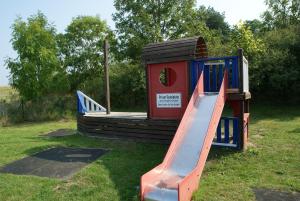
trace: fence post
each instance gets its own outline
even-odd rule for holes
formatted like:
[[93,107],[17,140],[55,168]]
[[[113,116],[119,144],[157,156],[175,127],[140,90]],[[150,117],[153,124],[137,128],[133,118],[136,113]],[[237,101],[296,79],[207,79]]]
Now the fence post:
[[104,68],[105,84],[104,82],[105,88],[106,104],[106,113],[109,114],[110,114],[111,109],[110,108],[110,96],[109,79],[109,75],[108,58],[108,52],[109,46],[107,38],[106,40],[105,38],[103,47],[104,57]]

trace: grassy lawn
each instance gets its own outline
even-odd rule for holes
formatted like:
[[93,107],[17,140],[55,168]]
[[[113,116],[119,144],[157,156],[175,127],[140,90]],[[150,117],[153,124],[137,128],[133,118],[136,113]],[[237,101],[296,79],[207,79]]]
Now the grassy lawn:
[[[16,125],[9,127],[0,127],[0,166],[51,147],[60,146],[89,147],[99,147],[111,149],[111,151],[93,163],[87,166],[68,180],[50,179],[32,176],[19,176],[8,174],[0,174],[0,200],[86,200],[116,201],[137,200],[138,188],[140,176],[162,161],[168,147],[161,145],[127,142],[93,139],[77,135],[60,138],[46,138],[39,135],[61,128],[70,128],[76,130],[76,121],[59,121],[53,122]],[[252,189],[261,187],[287,191],[300,191],[300,107],[252,106],[250,133],[250,148],[244,153],[223,149],[212,148],[200,183],[200,187],[194,196],[194,200],[255,200]]]

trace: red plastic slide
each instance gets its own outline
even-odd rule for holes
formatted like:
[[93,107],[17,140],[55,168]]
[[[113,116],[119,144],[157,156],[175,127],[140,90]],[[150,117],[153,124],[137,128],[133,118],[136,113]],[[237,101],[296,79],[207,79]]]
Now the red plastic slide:
[[162,163],[141,177],[141,201],[188,201],[192,198],[192,193],[197,190],[200,178],[220,119],[226,99],[227,73],[226,71],[219,92],[204,92],[203,85],[203,74],[201,75],[178,128],[167,153]]

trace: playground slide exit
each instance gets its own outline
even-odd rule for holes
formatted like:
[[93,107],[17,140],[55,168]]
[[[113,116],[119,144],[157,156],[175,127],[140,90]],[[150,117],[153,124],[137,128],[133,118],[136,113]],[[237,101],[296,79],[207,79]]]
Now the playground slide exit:
[[141,201],[190,201],[191,198],[194,191],[197,190],[200,178],[202,172],[220,119],[226,99],[227,76],[227,72],[225,71],[222,83],[219,92],[204,92],[203,73],[201,75],[178,128],[167,153],[162,163],[141,177]]

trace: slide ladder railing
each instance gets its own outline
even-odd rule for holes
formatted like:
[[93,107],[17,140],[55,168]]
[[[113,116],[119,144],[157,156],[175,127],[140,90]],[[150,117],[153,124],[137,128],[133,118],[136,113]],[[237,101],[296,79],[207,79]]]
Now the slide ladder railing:
[[[224,75],[225,70],[227,70],[228,76],[228,82],[227,89],[234,89],[238,90],[239,86],[238,56],[227,56],[229,57],[224,57],[206,58],[198,60],[192,60],[190,67],[190,75],[191,79],[190,88],[193,92],[202,72],[204,81],[203,83],[205,92],[218,92],[220,89]],[[236,148],[238,145],[239,121],[238,117],[221,117],[213,144],[215,146],[223,146]],[[248,73],[247,68],[244,73]],[[247,62],[244,58],[244,63]]]
[[238,60],[238,56],[228,56],[230,57],[225,57],[207,58],[198,60],[194,60],[191,62],[190,71],[191,82],[190,85],[190,91],[193,92],[200,76],[203,70],[204,76],[204,92],[218,92],[222,83],[222,80],[224,75],[225,69],[227,69],[228,75],[228,84],[227,89],[239,89],[239,81]]
[[105,108],[88,96],[82,92],[81,91],[77,91],[77,110],[79,114],[92,113],[102,112],[106,112],[106,108]]
[[216,135],[214,139],[213,145],[218,146],[235,147],[235,149],[238,145],[239,129],[239,118],[237,117],[221,117],[221,118],[218,125]]

